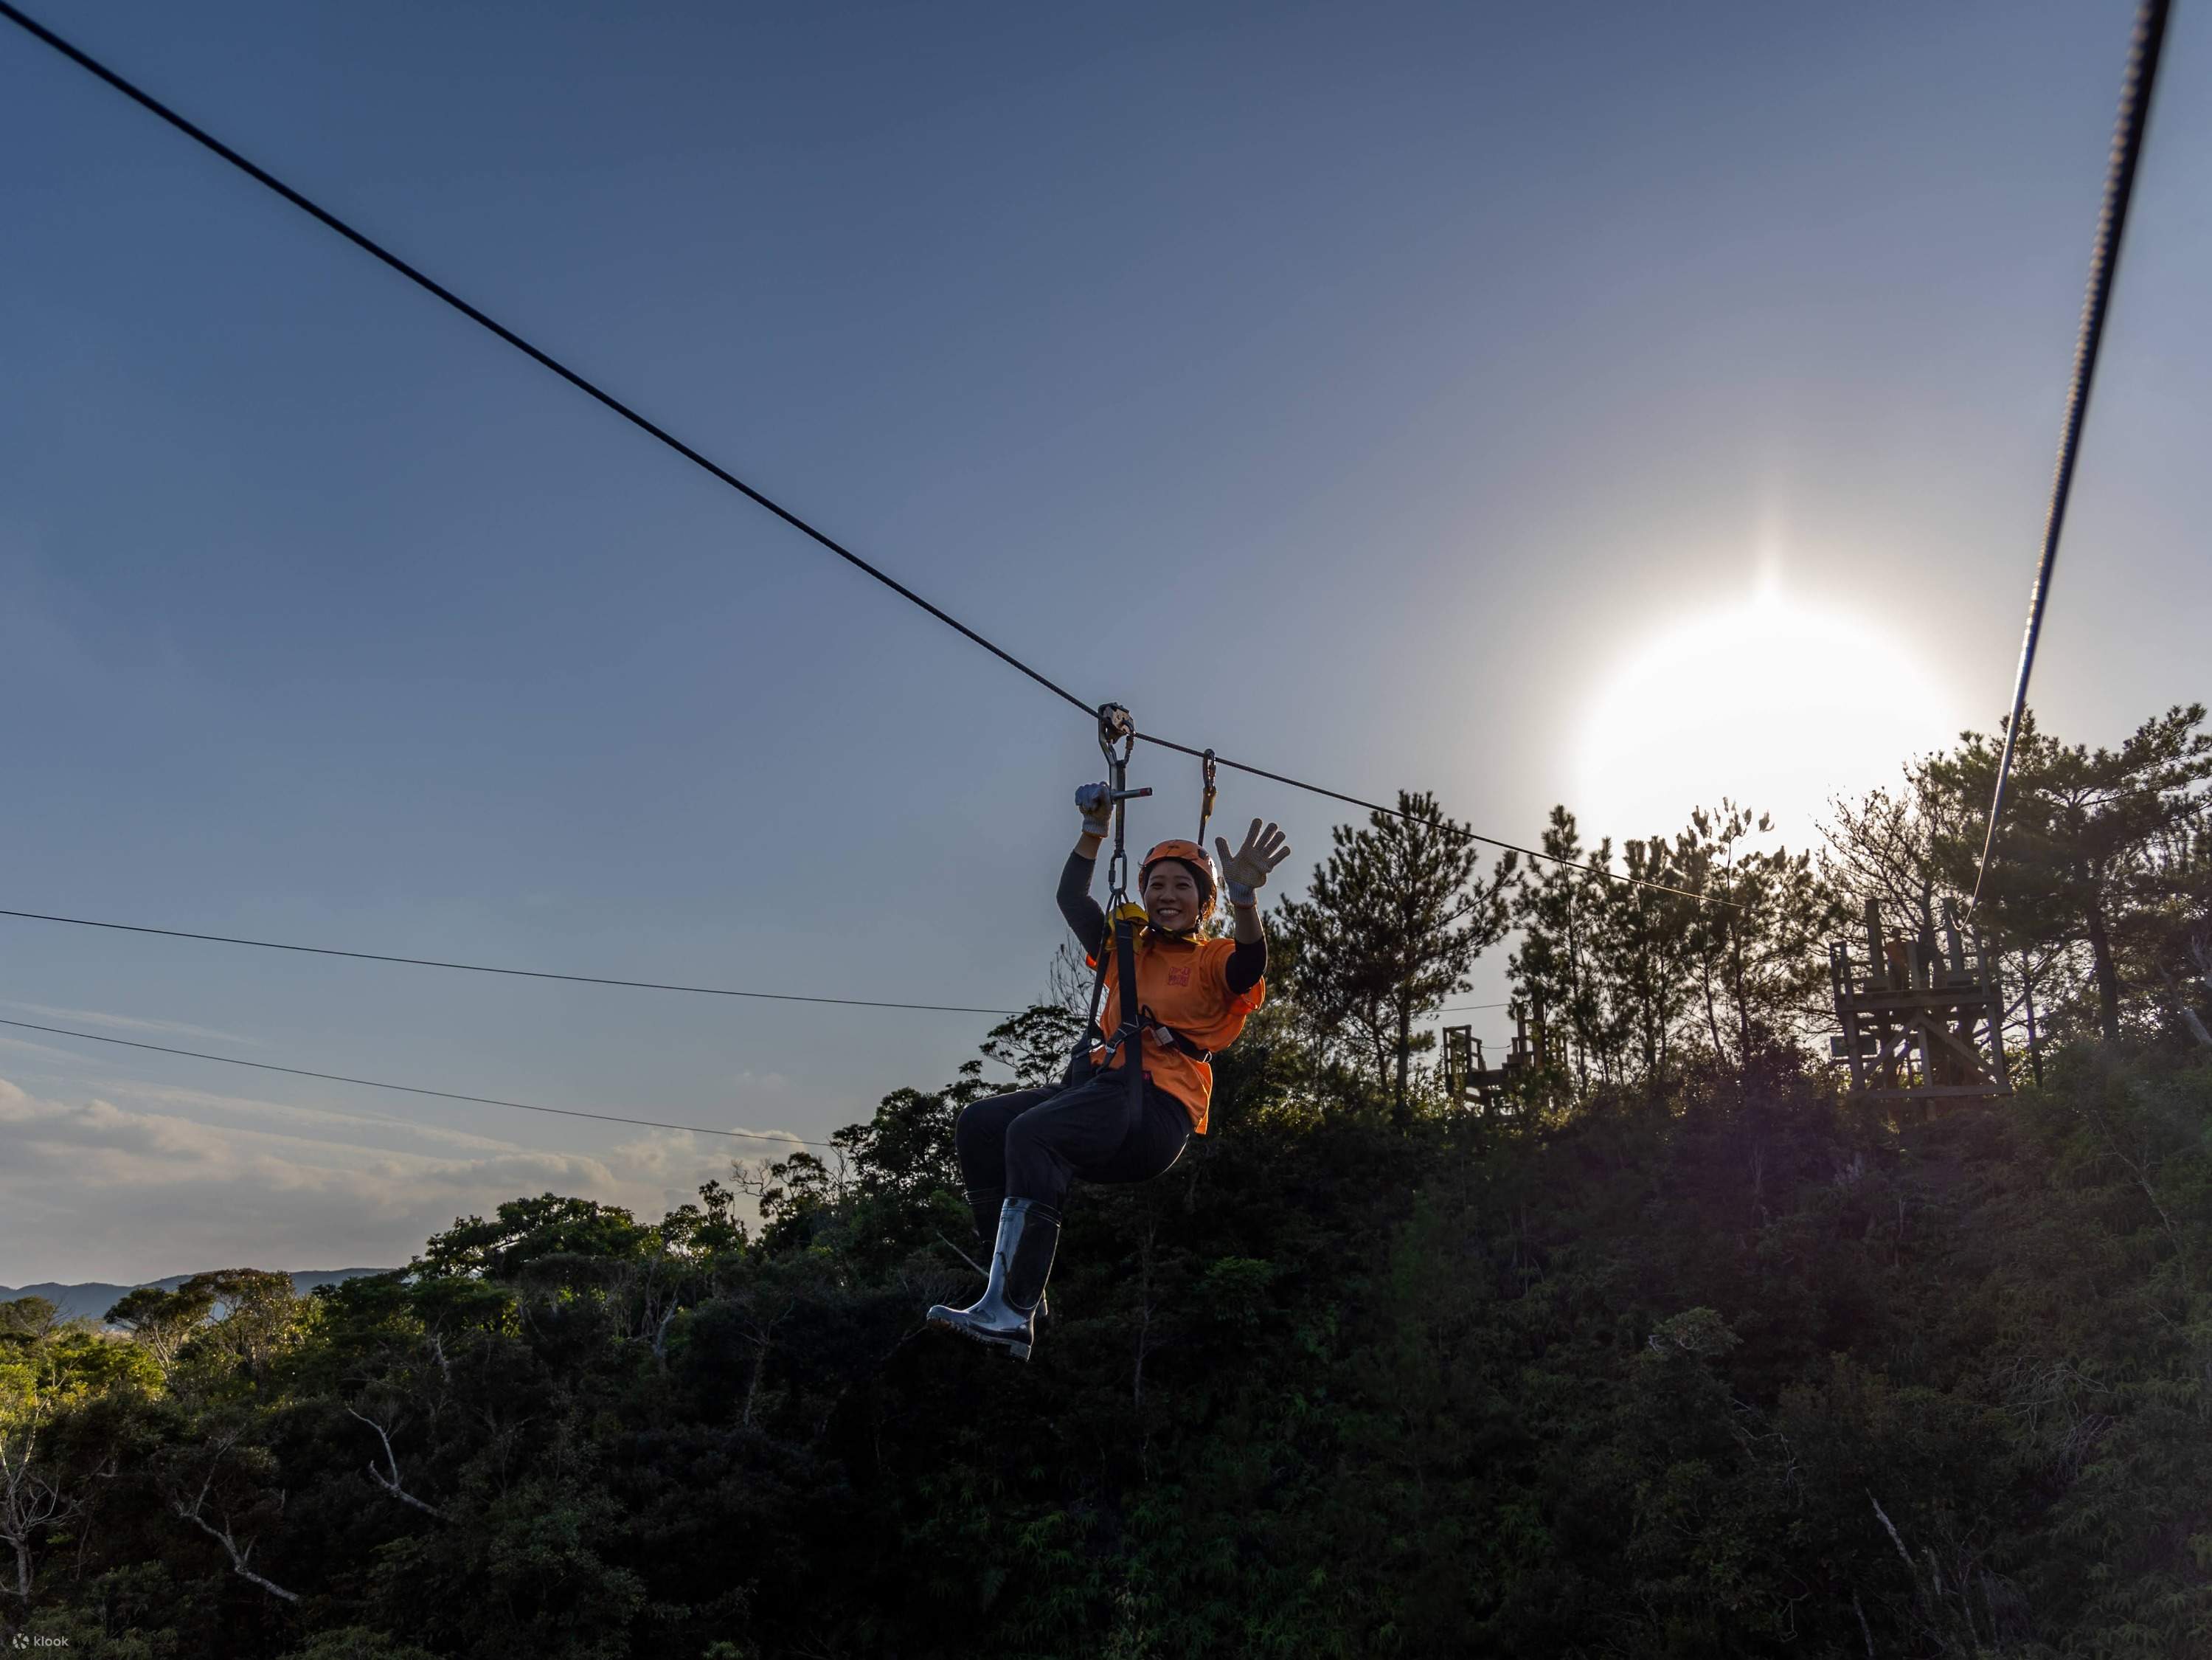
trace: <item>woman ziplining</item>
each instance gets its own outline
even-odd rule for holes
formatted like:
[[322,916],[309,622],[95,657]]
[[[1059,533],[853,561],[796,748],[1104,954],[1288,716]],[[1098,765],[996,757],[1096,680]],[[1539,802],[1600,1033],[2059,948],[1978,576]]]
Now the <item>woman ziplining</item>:
[[[1124,788],[1127,751],[1116,757],[1110,740],[1128,732],[1126,712],[1109,705],[1100,731],[1115,781],[1078,792],[1083,830],[1062,871],[1056,901],[1096,970],[1091,1012],[1061,1084],[981,1099],[963,1109],[956,1128],[956,1150],[979,1240],[995,1239],[984,1294],[969,1307],[932,1306],[927,1321],[1028,1359],[1071,1182],[1133,1184],[1164,1174],[1208,1123],[1212,1057],[1229,1046],[1264,999],[1267,944],[1255,892],[1291,851],[1279,826],[1254,819],[1239,850],[1215,838],[1233,922],[1231,939],[1202,937],[1216,900],[1216,874],[1201,843],[1213,794],[1210,754],[1199,841],[1166,840],[1148,852],[1139,873],[1139,906],[1125,903],[1122,803],[1151,791]],[[1110,830],[1116,839],[1108,911],[1090,896],[1097,854]],[[1099,988],[1110,985],[1100,1017]]]

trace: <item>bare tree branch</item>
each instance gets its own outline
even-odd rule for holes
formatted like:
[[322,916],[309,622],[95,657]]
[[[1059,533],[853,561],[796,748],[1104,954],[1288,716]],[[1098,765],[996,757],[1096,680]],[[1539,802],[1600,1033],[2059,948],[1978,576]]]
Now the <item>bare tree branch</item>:
[[383,1424],[349,1407],[347,1410],[349,1414],[375,1430],[382,1444],[389,1470],[389,1475],[377,1469],[373,1461],[365,1468],[373,1481],[391,1496],[440,1520],[449,1519],[442,1510],[406,1492],[402,1484],[394,1453],[386,1428]]
[[[173,1511],[182,1519],[191,1523],[222,1546],[236,1574],[284,1601],[296,1603],[301,1600],[299,1595],[250,1570],[249,1562],[255,1541],[250,1538],[242,1548],[236,1541],[229,1518],[224,1516],[220,1529],[207,1521],[202,1513],[216,1471],[224,1455],[236,1444],[240,1432],[234,1432],[218,1442],[200,1491],[188,1505],[180,1499],[172,1499]],[[282,1509],[283,1495],[279,1493],[278,1507]]]

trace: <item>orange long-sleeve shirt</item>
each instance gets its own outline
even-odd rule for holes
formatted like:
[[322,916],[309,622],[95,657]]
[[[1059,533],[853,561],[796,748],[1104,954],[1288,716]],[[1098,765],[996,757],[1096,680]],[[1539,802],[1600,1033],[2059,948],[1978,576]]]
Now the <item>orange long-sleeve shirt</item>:
[[[1236,1040],[1249,1015],[1265,1003],[1265,940],[1242,946],[1230,939],[1186,939],[1140,927],[1134,953],[1139,1009],[1181,1032],[1200,1048],[1218,1052]],[[1070,854],[1059,891],[1060,908],[1094,966],[1106,955],[1106,995],[1101,1018],[1101,1037],[1112,1035],[1121,1021],[1119,981],[1108,919],[1087,891],[1095,864],[1077,854]],[[1208,1128],[1212,1067],[1148,1036],[1143,1040],[1144,1069],[1155,1083],[1184,1105],[1200,1135]],[[1104,1060],[1103,1042],[1091,1051],[1094,1064]],[[1113,1059],[1116,1071],[1126,1062],[1126,1049]]]

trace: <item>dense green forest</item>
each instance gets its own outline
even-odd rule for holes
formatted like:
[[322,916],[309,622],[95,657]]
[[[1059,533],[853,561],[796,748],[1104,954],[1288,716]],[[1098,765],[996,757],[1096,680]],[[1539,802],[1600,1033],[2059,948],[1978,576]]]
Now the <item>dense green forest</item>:
[[[923,1330],[922,1310],[976,1288],[950,1129],[963,1101],[1054,1071],[1075,1018],[1055,999],[1003,1025],[949,1085],[895,1091],[830,1154],[744,1168],[650,1221],[574,1196],[520,1197],[428,1239],[408,1269],[294,1297],[283,1276],[245,1269],[126,1298],[112,1333],[59,1324],[36,1298],[0,1305],[0,1614],[9,1642],[92,1657],[449,1657],[1425,1656],[2184,1657],[2212,1654],[2212,741],[2191,708],[2154,718],[2113,751],[2026,733],[1994,879],[1976,915],[2007,970],[2016,1095],[1942,1108],[1849,1099],[1826,1059],[1827,942],[1875,897],[1901,922],[1970,888],[1996,751],[1976,736],[1836,812],[1814,848],[1774,851],[1751,812],[1725,804],[1674,835],[1595,846],[1559,811],[1545,851],[1728,905],[1514,859],[1486,866],[1424,796],[1338,833],[1302,901],[1276,907],[1271,1001],[1219,1067],[1212,1131],[1155,1183],[1078,1191],[1031,1365]],[[1550,1059],[1495,1108],[1447,1098],[1422,1030],[1485,951],[1508,951],[1516,987],[1551,1011]]]

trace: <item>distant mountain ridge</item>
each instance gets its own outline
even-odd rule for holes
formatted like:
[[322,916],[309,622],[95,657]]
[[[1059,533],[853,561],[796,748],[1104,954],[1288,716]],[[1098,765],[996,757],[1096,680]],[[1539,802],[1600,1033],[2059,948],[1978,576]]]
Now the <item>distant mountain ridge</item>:
[[[54,1303],[62,1319],[85,1317],[104,1323],[106,1311],[138,1285],[86,1282],[73,1284],[46,1282],[13,1288],[0,1285],[0,1303],[36,1295]],[[303,1295],[317,1286],[392,1270],[369,1268],[350,1268],[334,1270],[290,1272],[295,1292]],[[179,1274],[142,1284],[173,1292],[194,1275]]]

